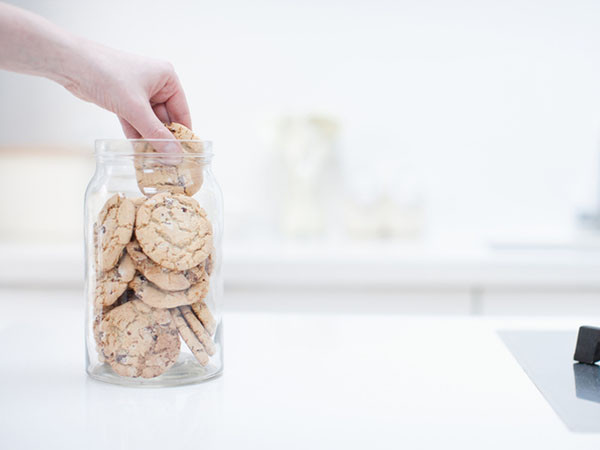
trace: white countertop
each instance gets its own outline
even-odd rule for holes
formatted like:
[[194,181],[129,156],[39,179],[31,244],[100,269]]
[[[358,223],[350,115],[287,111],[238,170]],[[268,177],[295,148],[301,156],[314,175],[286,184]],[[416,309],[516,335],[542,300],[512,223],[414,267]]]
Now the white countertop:
[[227,313],[225,317],[225,371],[222,377],[199,385],[162,389],[136,389],[107,385],[87,378],[84,371],[82,303],[80,292],[0,290],[0,447],[8,449],[161,449],[165,448],[238,449],[343,448],[347,449],[402,448],[500,449],[513,448],[574,449],[599,448],[600,434],[579,434],[569,432],[495,333],[503,328],[574,329],[581,321],[558,319],[553,320],[416,317],[393,315]]

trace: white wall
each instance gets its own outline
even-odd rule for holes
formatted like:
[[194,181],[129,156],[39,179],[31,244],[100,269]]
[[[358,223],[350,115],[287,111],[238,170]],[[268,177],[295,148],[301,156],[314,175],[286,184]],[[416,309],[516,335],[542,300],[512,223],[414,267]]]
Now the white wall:
[[[460,232],[470,235],[561,232],[570,229],[574,208],[594,195],[600,114],[600,2],[592,1],[336,1],[328,0],[293,2],[269,1],[81,1],[69,0],[52,2],[14,1],[77,33],[112,46],[172,60],[186,89],[196,132],[215,143],[217,173],[224,188],[228,211],[236,216],[266,209],[263,192],[270,187],[263,174],[267,157],[265,137],[269,124],[279,113],[323,111],[339,118],[343,126],[342,150],[349,180],[364,177],[376,184],[381,176],[393,178],[408,156],[426,190],[430,232],[436,235]],[[121,136],[116,119],[92,105],[84,104],[48,81],[0,72],[0,145],[64,143],[91,145],[95,138]],[[375,176],[384,167],[387,174]]]

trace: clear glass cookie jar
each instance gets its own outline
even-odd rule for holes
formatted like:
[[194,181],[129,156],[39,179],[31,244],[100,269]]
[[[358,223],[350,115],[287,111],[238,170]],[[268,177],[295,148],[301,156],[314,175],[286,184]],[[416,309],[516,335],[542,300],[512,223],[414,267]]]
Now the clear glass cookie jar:
[[[211,142],[187,139],[186,140],[96,140],[96,171],[88,186],[85,196],[85,226],[86,370],[93,379],[124,385],[165,386],[185,384],[202,381],[218,375],[223,369],[222,315],[223,282],[221,272],[221,252],[223,228],[223,204],[221,190],[211,170]],[[165,153],[164,148],[175,145],[183,149],[182,153]]]

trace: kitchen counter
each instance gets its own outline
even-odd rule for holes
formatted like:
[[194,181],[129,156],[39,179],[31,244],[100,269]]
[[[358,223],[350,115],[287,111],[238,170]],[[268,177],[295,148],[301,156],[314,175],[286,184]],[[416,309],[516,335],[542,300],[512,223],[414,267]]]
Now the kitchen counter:
[[[416,244],[355,242],[351,244],[310,242],[228,242],[224,245],[223,256],[227,286],[250,288],[301,286],[335,288],[339,287],[467,290],[472,289],[583,289],[600,291],[600,247],[580,248],[511,247],[476,245],[472,243]],[[2,243],[0,247],[0,286],[31,286],[31,282],[48,287],[79,287],[83,283],[83,243],[47,244],[14,244]]]
[[505,329],[574,330],[582,321],[575,319],[512,319],[419,317],[374,314],[272,313],[225,313],[225,372],[221,377],[202,384],[162,389],[137,389],[108,385],[89,379],[84,371],[82,303],[80,291],[0,290],[0,448],[12,449],[127,449],[198,448],[202,449],[379,448],[420,448],[501,449],[512,448],[578,449],[599,448],[600,434],[570,432],[541,395],[496,333]]
[[[488,315],[600,315],[600,246],[560,247],[491,245],[487,246],[462,243],[427,244],[355,242],[351,244],[338,243],[242,242],[227,241],[223,251],[223,267],[228,298],[242,309],[247,302],[270,311],[301,307],[317,311],[321,306],[314,293],[319,292],[327,294],[333,310],[345,309],[350,303],[355,309],[370,310],[373,303],[394,312]],[[59,289],[64,288],[81,289],[83,284],[83,250],[81,244],[6,244],[0,244],[0,287]],[[249,294],[253,298],[250,303],[246,298]]]

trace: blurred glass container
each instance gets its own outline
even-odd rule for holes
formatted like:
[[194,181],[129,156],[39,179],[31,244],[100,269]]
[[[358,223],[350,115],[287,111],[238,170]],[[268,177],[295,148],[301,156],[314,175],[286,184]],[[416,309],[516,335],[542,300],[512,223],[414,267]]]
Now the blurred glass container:
[[399,202],[386,193],[372,199],[354,199],[348,202],[346,212],[346,219],[349,236],[358,239],[387,239],[391,238],[412,239],[421,236],[424,226],[424,213],[422,205],[417,199],[411,202]]
[[399,151],[394,151],[394,158],[377,158],[373,160],[360,162],[360,177],[350,176],[349,181],[350,188],[345,204],[345,221],[348,234],[352,239],[402,239],[409,240],[419,238],[425,229],[425,210],[424,191],[421,178],[410,160],[410,155]]
[[86,362],[88,375],[98,380],[124,385],[165,386],[198,382],[218,375],[223,367],[222,316],[223,282],[221,272],[221,256],[223,221],[223,207],[221,190],[211,171],[211,143],[203,141],[178,141],[182,147],[195,146],[197,153],[187,152],[180,156],[170,156],[154,151],[166,141],[122,140],[102,140],[96,142],[96,171],[88,186],[85,197],[86,299]]
[[332,117],[314,115],[284,117],[279,121],[275,143],[277,154],[278,167],[276,172],[280,179],[275,183],[281,187],[280,198],[280,224],[284,235],[290,237],[303,237],[318,236],[324,234],[335,219],[336,210],[333,205],[339,183],[338,164],[336,150],[339,126]]

